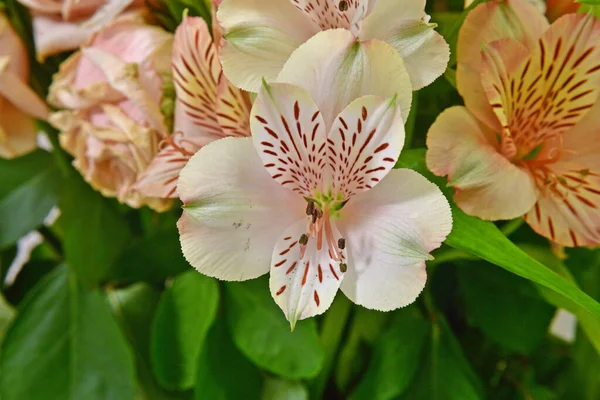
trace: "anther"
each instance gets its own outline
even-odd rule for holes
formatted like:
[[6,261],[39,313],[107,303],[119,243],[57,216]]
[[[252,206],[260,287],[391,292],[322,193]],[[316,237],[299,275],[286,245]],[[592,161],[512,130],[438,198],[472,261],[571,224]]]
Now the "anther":
[[348,10],[348,5],[347,1],[341,0],[338,7],[340,11],[344,12]]
[[314,211],[315,207],[315,206],[314,202],[308,202],[306,209],[306,215],[312,215]]
[[340,238],[339,240],[338,238],[338,248],[342,250],[345,249],[345,240],[344,238]]
[[299,240],[299,243],[302,245],[306,245],[308,241],[308,236],[306,234],[302,234]]
[[343,263],[340,263],[340,270],[343,274],[344,273],[347,271],[347,264]]

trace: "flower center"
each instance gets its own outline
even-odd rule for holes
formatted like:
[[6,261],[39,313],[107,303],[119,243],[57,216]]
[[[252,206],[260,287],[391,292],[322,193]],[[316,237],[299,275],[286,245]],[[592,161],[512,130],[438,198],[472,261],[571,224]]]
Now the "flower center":
[[309,217],[308,220],[306,233],[301,236],[299,240],[300,248],[300,259],[304,257],[309,240],[316,240],[316,247],[319,252],[326,244],[330,259],[340,262],[340,270],[344,273],[347,267],[344,261],[345,257],[342,251],[345,247],[346,243],[344,238],[340,238],[336,241],[331,222],[332,217],[336,218],[344,203],[334,202],[322,202],[323,196],[315,196],[322,200],[307,199],[306,215]]

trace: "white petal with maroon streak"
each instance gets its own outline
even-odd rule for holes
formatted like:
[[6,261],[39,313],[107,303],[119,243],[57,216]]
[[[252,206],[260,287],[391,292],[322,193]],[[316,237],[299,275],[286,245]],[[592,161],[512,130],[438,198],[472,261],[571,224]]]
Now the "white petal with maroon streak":
[[404,169],[391,170],[383,181],[372,190],[358,195],[350,200],[342,210],[342,219],[337,223],[341,233],[345,236],[348,253],[348,270],[341,287],[343,293],[356,303],[371,309],[387,311],[408,305],[413,302],[425,286],[426,277],[425,260],[432,258],[428,253],[439,247],[450,232],[452,227],[451,209],[446,199],[437,186],[412,170]]
[[304,214],[306,202],[301,197],[284,188],[270,178],[257,154],[250,138],[224,138],[206,145],[193,156],[181,173],[178,185],[178,193],[185,206],[183,215],[178,224],[183,254],[193,267],[204,274],[225,280],[238,281],[255,278],[269,271],[272,251],[282,231]]
[[390,45],[380,40],[358,41],[355,35],[345,29],[335,29],[318,33],[295,51],[283,68],[278,78],[278,82],[296,84],[306,89],[318,106],[328,127],[332,125],[336,116],[352,101],[366,95],[374,95],[387,98],[396,95],[404,121],[408,117],[412,100],[412,88],[410,78],[403,61],[397,50]]
[[[176,31],[173,49],[173,58],[172,67],[177,99],[177,105],[181,107],[183,112],[178,125],[182,126],[192,127],[207,134],[218,136],[223,135],[216,115],[218,83],[222,72],[217,53],[207,26],[202,18],[194,17],[186,17]],[[183,117],[190,121],[186,124],[181,120]]]
[[256,98],[251,115],[251,127],[254,144],[267,170],[275,180],[285,187],[310,198],[314,189],[320,186],[326,162],[326,134],[324,121],[316,105],[305,90],[297,86],[286,84],[275,83],[270,85],[265,84]]
[[273,82],[283,66],[295,49],[319,31],[319,27],[314,22],[295,7],[287,0],[224,0],[219,7],[217,14],[217,18],[225,33],[226,42],[221,51],[221,60],[225,74],[234,85],[248,91],[256,92],[260,89],[262,79]]
[[[300,258],[300,246],[298,242],[302,234],[306,233],[307,218],[296,222],[285,230],[278,240],[274,250],[271,263],[270,284],[271,293],[275,301],[283,311],[293,327],[296,321],[321,314],[327,310],[333,301],[344,275],[340,270],[339,261],[332,260],[324,237],[321,249],[317,249],[317,238],[311,238],[308,242],[304,257]],[[338,240],[341,236],[333,225],[332,227],[336,245]]]
[[249,117],[252,105],[249,97],[247,93],[233,86],[223,74],[219,84],[217,99],[217,104],[216,109],[218,122],[225,136],[250,136]]
[[332,172],[332,184],[335,191],[343,194],[345,200],[357,193],[371,189],[392,169],[396,162],[404,143],[404,128],[399,105],[397,105],[396,98],[386,99],[373,96],[366,96],[352,102],[335,120],[328,138],[328,159]]
[[[347,0],[343,1],[337,0],[288,0],[311,19],[322,30],[341,28],[347,29],[358,35],[362,26],[362,21],[368,11],[369,5],[369,0]],[[345,9],[340,8],[341,3],[345,3]]]

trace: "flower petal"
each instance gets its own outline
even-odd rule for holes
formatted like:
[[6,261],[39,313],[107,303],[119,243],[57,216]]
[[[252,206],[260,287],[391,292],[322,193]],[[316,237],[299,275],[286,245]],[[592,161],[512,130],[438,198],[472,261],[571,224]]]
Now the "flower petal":
[[318,108],[306,91],[300,87],[288,84],[274,83],[270,85],[265,83],[263,88],[259,93],[253,106],[250,121],[255,147],[267,170],[275,180],[285,187],[306,197],[312,197],[314,189],[321,185],[323,169],[326,164],[326,133],[324,121]]
[[594,156],[566,162],[562,161],[552,167],[552,176],[541,190],[540,198],[534,207],[524,218],[536,232],[563,246],[598,246],[600,242],[600,161],[597,152]]
[[[350,1],[328,0],[288,0],[297,8],[304,13],[322,30],[341,28],[349,30],[356,35],[361,31],[363,19],[367,14],[371,5],[369,0],[356,0]],[[343,9],[340,8],[342,3],[344,4]]]
[[594,107],[586,115],[579,124],[565,133],[562,140],[563,150],[560,160],[556,163],[550,166],[550,175],[547,180],[542,175],[540,183],[542,188],[539,200],[536,205],[525,218],[535,231],[564,246],[596,246],[600,244],[600,131],[598,127],[600,123],[600,100],[597,100]]
[[37,59],[42,62],[50,55],[59,53],[65,51],[76,49],[88,39],[93,32],[91,28],[85,28],[76,23],[63,21],[57,17],[51,17],[43,15],[36,15],[32,20],[35,41]]
[[559,19],[543,36],[528,58],[528,50],[516,40],[505,39],[491,43],[484,52],[482,76],[483,85],[490,102],[504,129],[508,129],[519,143],[523,156],[528,154],[541,142],[557,135],[561,135],[574,126],[588,113],[598,98],[600,91],[600,51],[595,45],[600,36],[600,22],[589,16],[582,14],[573,14]]
[[281,233],[304,214],[305,202],[301,197],[283,188],[272,179],[263,167],[250,138],[224,138],[204,146],[191,159],[181,173],[177,189],[184,206],[184,212],[178,224],[183,254],[193,267],[203,274],[225,280],[238,281],[255,278],[269,271],[272,252]]
[[495,134],[478,121],[463,107],[453,107],[444,111],[429,129],[427,140],[427,166],[437,176],[449,176],[449,184],[457,190],[454,199],[461,209],[467,213],[488,220],[511,219],[523,215],[532,208],[537,198],[534,182],[528,173],[514,165],[497,151],[489,139]]
[[426,279],[425,260],[431,259],[429,252],[439,247],[451,230],[452,222],[450,206],[438,187],[416,172],[406,169],[392,170],[385,179],[375,188],[350,200],[342,211],[343,218],[338,225],[345,238],[348,255],[348,271],[341,286],[342,291],[354,302],[371,309],[387,311],[406,306],[414,301],[425,286]]
[[411,79],[413,90],[417,90],[430,84],[445,71],[450,57],[450,48],[441,35],[434,31],[436,24],[427,23],[428,18],[424,12],[425,4],[423,0],[407,2],[400,7],[396,0],[380,0],[373,12],[365,21],[360,35],[362,40],[377,39],[384,40],[395,48],[401,55]]
[[328,162],[332,171],[332,184],[335,192],[341,192],[345,200],[358,193],[372,189],[394,167],[404,143],[404,126],[400,109],[395,96],[391,99],[385,99],[374,96],[365,96],[354,101],[337,117],[333,125],[328,138]]
[[159,152],[138,179],[135,187],[142,195],[150,197],[169,198],[177,198],[176,187],[180,172],[187,163],[190,157],[182,153],[171,145],[168,145]]
[[249,97],[247,93],[233,86],[224,75],[222,75],[217,94],[217,104],[216,109],[218,122],[225,136],[250,136],[249,116],[252,105]]
[[351,32],[342,29],[320,32],[295,51],[278,76],[278,81],[297,85],[306,89],[319,107],[327,126],[331,126],[335,118],[351,101],[366,95],[374,95],[388,98],[397,95],[397,100],[402,112],[402,116],[405,121],[409,115],[412,98],[412,89],[409,77],[401,57],[395,49],[385,42],[377,40],[359,42]]
[[113,87],[129,98],[144,115],[156,130],[160,132],[166,132],[166,125],[159,104],[155,102],[150,93],[142,86],[137,78],[137,74],[132,67],[133,64],[127,64],[109,52],[98,48],[88,47],[81,50],[84,56],[100,69],[106,76],[112,87]]
[[221,52],[221,60],[225,74],[234,85],[250,92],[256,92],[260,89],[263,78],[269,81],[274,80],[294,50],[319,31],[319,27],[289,2],[285,0],[224,0],[219,7],[217,17],[225,32],[226,42]]
[[533,49],[537,44],[537,39],[548,29],[549,25],[543,14],[527,1],[517,0],[509,0],[505,1],[492,1],[481,4],[469,13],[459,33],[457,48],[457,84],[459,92],[464,99],[466,107],[481,121],[485,123],[491,128],[499,131],[501,127],[494,114],[482,87],[480,75],[481,67],[481,45],[505,38],[511,38],[521,41],[528,49]]
[[[298,242],[301,235],[306,233],[307,221],[306,217],[288,227],[279,238],[274,250],[271,263],[270,284],[271,294],[290,322],[293,328],[297,320],[300,320],[321,314],[327,310],[333,301],[344,275],[339,269],[339,263],[331,258],[326,245],[318,251],[316,240],[309,240],[303,257],[300,257],[300,246]],[[342,238],[338,230],[332,227],[335,240]]]
[[525,215],[525,220],[536,232],[561,245],[570,247],[577,246],[598,246],[600,242],[600,213],[597,207],[600,189],[600,183],[596,180],[594,185],[583,191],[583,195],[579,195],[573,192],[563,198],[555,195],[542,195],[531,211]]
[[[44,120],[48,117],[49,110],[45,103],[41,100],[35,92],[14,73],[8,70],[2,70],[2,66],[0,65],[0,95],[10,102],[25,113],[34,117]],[[2,63],[2,57],[0,57],[0,64]]]
[[185,126],[184,135],[193,135],[192,129],[209,135],[224,136],[217,117],[217,95],[220,77],[222,73],[217,53],[207,26],[204,20],[198,17],[186,17],[176,31],[173,49],[173,78],[175,85],[178,106],[182,109],[181,117],[176,119],[176,131]]
[[34,150],[36,147],[37,130],[35,122],[33,118],[26,114],[4,99],[0,98],[0,158],[11,158],[20,156]]

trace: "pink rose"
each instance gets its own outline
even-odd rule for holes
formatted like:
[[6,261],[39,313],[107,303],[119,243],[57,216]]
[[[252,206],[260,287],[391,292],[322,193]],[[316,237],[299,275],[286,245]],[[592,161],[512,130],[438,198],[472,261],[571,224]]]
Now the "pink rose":
[[133,207],[148,206],[161,212],[170,206],[170,200],[143,196],[134,187],[139,175],[143,172],[159,150],[160,144],[170,134],[171,103],[172,86],[170,70],[172,35],[155,26],[151,26],[137,20],[120,20],[110,24],[93,35],[85,45],[62,64],[50,88],[49,102],[62,110],[51,115],[50,122],[61,131],[60,140],[63,147],[75,157],[74,165],[91,185],[105,195],[113,197]]
[[33,25],[36,49],[38,59],[42,60],[49,56],[63,51],[76,49],[88,39],[91,35],[117,18],[129,18],[144,12],[144,0],[80,0],[76,1],[64,0],[18,0],[32,11],[33,17],[32,21]]
[[29,66],[27,53],[25,47],[16,33],[12,28],[4,14],[0,13],[0,157],[10,158],[24,154],[35,149],[37,131],[34,117],[45,119],[48,113],[46,106],[28,85],[29,77]]

